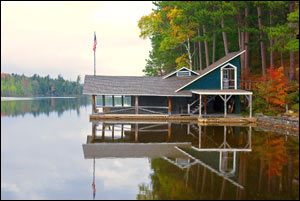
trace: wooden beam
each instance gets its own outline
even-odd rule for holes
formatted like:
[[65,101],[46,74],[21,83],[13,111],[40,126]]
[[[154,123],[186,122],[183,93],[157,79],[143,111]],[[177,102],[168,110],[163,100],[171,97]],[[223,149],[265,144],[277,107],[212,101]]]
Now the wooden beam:
[[171,115],[171,97],[168,97],[168,114]]
[[138,96],[135,96],[135,114],[138,114]]

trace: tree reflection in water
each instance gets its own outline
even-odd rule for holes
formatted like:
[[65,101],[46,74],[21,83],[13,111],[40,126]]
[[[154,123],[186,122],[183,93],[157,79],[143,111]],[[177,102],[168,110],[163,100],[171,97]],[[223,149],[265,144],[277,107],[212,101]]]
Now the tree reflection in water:
[[[297,199],[299,191],[297,182],[299,177],[299,138],[286,137],[258,131],[250,127],[216,126],[202,126],[184,123],[147,124],[108,122],[92,122],[92,136],[88,136],[86,148],[84,144],[84,152],[85,158],[128,157],[148,157],[153,171],[150,176],[151,184],[142,183],[138,187],[137,199]],[[173,143],[191,143],[187,146],[182,144],[172,146],[172,156],[165,148]],[[151,150],[150,143],[153,149],[160,144],[161,153]],[[139,151],[130,148],[129,144],[136,147]],[[122,153],[115,153],[117,149]]]
[[19,100],[1,101],[1,117],[10,116],[23,116],[26,114],[31,114],[35,117],[37,117],[41,114],[45,114],[49,117],[50,112],[55,112],[58,114],[59,118],[63,112],[69,110],[76,110],[79,116],[79,108],[82,106],[87,107],[92,102],[88,96],[81,96],[83,97],[69,98],[36,98],[25,100]]

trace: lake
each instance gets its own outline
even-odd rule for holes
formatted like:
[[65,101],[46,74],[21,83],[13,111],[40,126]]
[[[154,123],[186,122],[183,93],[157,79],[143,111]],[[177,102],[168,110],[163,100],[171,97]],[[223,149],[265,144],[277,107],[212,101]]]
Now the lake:
[[299,138],[260,131],[254,127],[220,126],[200,126],[196,123],[166,122],[103,122],[99,121],[89,122],[89,116],[92,110],[91,100],[87,98],[64,98],[1,99],[1,199],[234,199],[299,199]]

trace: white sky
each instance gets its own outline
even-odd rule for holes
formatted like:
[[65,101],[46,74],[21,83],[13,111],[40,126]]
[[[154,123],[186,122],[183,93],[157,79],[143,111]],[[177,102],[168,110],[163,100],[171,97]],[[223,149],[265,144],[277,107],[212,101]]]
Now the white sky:
[[96,75],[123,75],[142,76],[145,65],[151,48],[151,43],[149,39],[145,40],[139,38],[139,29],[137,25],[139,19],[144,15],[148,15],[154,7],[151,1],[115,2],[21,2],[1,2],[1,73],[16,73],[31,76],[35,73],[44,76],[49,74],[51,78],[56,78],[59,73],[66,79],[76,80],[77,75],[81,75],[82,81],[85,74],[93,74],[94,70],[94,56],[93,47],[94,31],[96,31],[98,44],[96,54]]

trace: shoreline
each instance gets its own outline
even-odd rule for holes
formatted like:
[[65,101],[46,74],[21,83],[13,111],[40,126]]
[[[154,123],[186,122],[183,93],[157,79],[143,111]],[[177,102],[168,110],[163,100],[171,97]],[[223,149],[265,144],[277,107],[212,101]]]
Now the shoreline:
[[64,98],[78,98],[78,95],[77,97],[75,96],[38,96],[34,97],[1,97],[1,101],[10,101],[25,100],[33,100],[42,99],[57,98],[55,99]]

